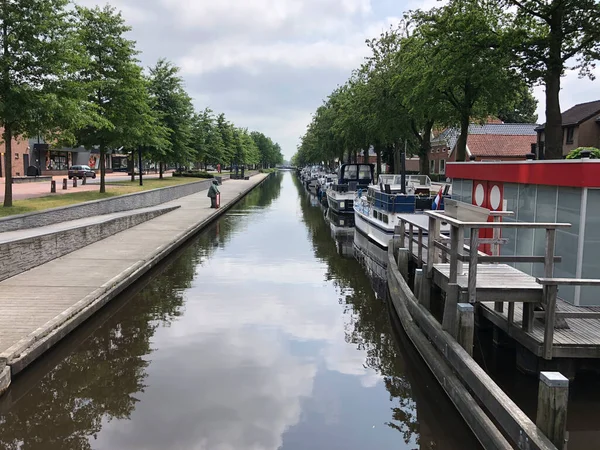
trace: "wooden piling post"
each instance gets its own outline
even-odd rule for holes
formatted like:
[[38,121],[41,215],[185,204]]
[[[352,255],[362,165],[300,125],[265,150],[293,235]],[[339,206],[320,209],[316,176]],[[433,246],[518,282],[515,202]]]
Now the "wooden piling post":
[[472,228],[470,231],[470,247],[468,281],[468,297],[470,303],[475,303],[476,301],[477,268],[478,260],[478,246],[479,228]]
[[459,285],[456,283],[448,283],[446,293],[446,297],[444,305],[444,309],[442,326],[444,330],[448,332],[452,337],[456,338],[457,334],[456,320],[459,289]]
[[52,193],[56,193],[56,182],[55,180],[51,180],[51,187],[50,192]]
[[73,179],[73,187],[76,188],[77,186],[77,179],[75,176]]
[[457,318],[458,324],[457,341],[467,352],[471,357],[473,354],[474,328],[474,305],[467,303],[457,303]]
[[558,372],[541,372],[538,393],[538,402],[536,424],[537,426],[559,450],[566,449],[567,434],[566,429],[567,413],[569,382],[567,378]]
[[427,261],[427,270],[426,274],[427,278],[433,278],[433,266],[436,261],[436,255],[435,242],[439,236],[439,223],[435,218],[430,216],[429,218],[428,231],[428,238]]
[[417,259],[417,265],[420,269],[423,265],[423,229],[419,227],[418,232],[418,238]]
[[397,231],[395,229],[395,233],[400,235],[400,245],[401,247],[405,247],[405,221],[402,219],[400,219],[400,223],[399,228]]
[[87,176],[84,176],[82,180],[82,185],[86,185],[87,183]]
[[422,285],[423,271],[422,269],[415,269],[414,282],[413,292],[415,297],[420,301],[421,295],[420,293]]
[[409,260],[410,256],[408,248],[398,248],[398,268],[400,272],[406,281],[408,278],[408,270]]
[[63,184],[62,188],[63,190],[67,190],[67,178],[63,178]]
[[429,311],[431,310],[431,298],[432,280],[428,278],[424,272],[422,277],[421,284],[419,291],[419,303],[425,308]]

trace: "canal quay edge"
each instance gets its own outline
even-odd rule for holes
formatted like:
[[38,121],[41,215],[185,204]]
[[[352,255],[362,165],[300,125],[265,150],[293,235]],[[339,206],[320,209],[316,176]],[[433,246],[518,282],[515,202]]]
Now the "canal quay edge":
[[[431,299],[421,293],[429,290],[427,279],[423,274],[423,269],[416,269],[414,280],[415,288],[411,289],[407,283],[410,254],[401,244],[396,235],[390,242],[388,253],[387,275],[388,289],[392,306],[406,333],[426,364],[476,437],[485,449],[562,450],[564,445],[555,445],[549,438],[565,443],[566,399],[563,380],[549,379],[547,385],[542,380],[539,395],[537,424],[533,422],[475,361],[466,349],[472,347],[473,322],[470,326],[471,342],[465,342],[461,335],[461,321],[457,318],[458,335],[456,339],[447,332],[425,306]],[[545,435],[540,426],[547,430]]]
[[[138,261],[104,283],[98,288],[87,294],[57,315],[0,353],[0,396],[10,387],[12,377],[28,366],[117,296],[186,242],[221,216],[249,193],[268,179],[271,174],[255,174],[247,181],[233,180],[223,185],[221,189],[229,198],[222,199],[220,208],[212,210],[200,220],[192,224],[166,243],[155,248],[148,257]],[[164,196],[164,190],[171,190],[164,201],[178,202],[196,195],[202,208],[197,211],[206,211],[207,202],[206,189],[192,193],[186,193],[178,198],[173,199],[173,186],[144,192],[163,191],[153,196]],[[180,208],[170,207],[166,213],[150,216],[145,223],[150,223],[160,217],[177,212]],[[57,223],[54,218],[55,213],[60,214],[61,209],[73,210],[71,207],[53,209],[52,223]],[[243,184],[232,192],[227,192],[233,183]],[[31,270],[41,269],[44,265],[53,263],[57,259],[40,264]],[[123,228],[122,232],[133,231],[135,227],[143,224]],[[17,278],[21,274],[4,281]],[[133,215],[136,209],[130,209]],[[140,207],[138,202],[134,208]],[[71,254],[76,252],[74,247]],[[107,210],[102,214],[109,214]]]

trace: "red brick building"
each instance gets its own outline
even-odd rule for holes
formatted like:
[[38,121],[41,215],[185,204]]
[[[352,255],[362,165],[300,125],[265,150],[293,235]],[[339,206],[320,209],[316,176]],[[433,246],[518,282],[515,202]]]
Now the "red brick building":
[[[469,129],[469,133],[467,141],[467,158],[474,156],[476,160],[485,161],[508,161],[525,160],[527,155],[534,150],[537,138],[536,124],[507,124],[494,122],[482,125],[472,124]],[[456,161],[456,147],[460,131],[456,128],[448,128],[432,141],[432,147],[429,157],[430,173],[437,174],[444,174],[446,163],[450,161]]]
[[[589,102],[576,105],[562,113],[563,143],[563,156],[566,156],[571,151],[579,147],[593,147],[600,148],[600,100]],[[538,159],[543,159],[544,154],[545,140],[544,124],[537,128],[538,135],[537,140],[537,155]]]
[[[29,144],[27,139],[17,138],[13,138],[12,143],[12,176],[25,176],[27,167],[29,166]],[[6,177],[6,157],[5,144],[2,140],[0,144],[0,177]],[[0,134],[3,134],[4,129],[0,127]]]

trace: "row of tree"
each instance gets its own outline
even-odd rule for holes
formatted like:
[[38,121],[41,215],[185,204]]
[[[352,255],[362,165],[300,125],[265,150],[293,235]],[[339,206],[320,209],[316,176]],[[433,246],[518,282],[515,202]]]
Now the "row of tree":
[[178,67],[161,58],[147,73],[140,67],[134,42],[125,37],[130,30],[119,12],[107,5],[103,8],[71,7],[69,0],[21,0],[0,2],[0,124],[4,129],[6,183],[4,206],[12,206],[12,142],[14,137],[41,135],[53,146],[81,146],[100,149],[101,192],[105,192],[105,155],[115,149],[130,151],[141,149],[147,157],[160,164],[161,171],[167,165],[185,166],[211,163],[272,166],[283,161],[280,146],[262,134],[234,126],[222,114],[215,116],[210,109],[195,113],[191,97],[186,92]]
[[427,11],[417,10],[406,13],[401,23],[367,42],[370,54],[344,85],[338,87],[316,111],[299,146],[293,162],[298,165],[356,158],[357,153],[374,146],[379,168],[383,160],[397,169],[401,151],[407,149],[420,157],[422,173],[429,173],[428,155],[430,151],[432,130],[457,125],[460,129],[457,145],[457,160],[465,161],[469,124],[495,116],[506,122],[535,122],[536,101],[529,89],[535,84],[544,84],[546,97],[545,158],[562,158],[562,123],[559,99],[561,77],[566,69],[579,69],[582,76],[592,76],[593,63],[600,57],[600,2],[596,0],[449,0],[445,5]]

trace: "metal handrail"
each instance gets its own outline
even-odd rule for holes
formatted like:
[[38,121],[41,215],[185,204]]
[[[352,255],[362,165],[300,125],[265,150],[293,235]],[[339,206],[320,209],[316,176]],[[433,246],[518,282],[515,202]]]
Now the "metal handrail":
[[569,223],[552,223],[530,222],[465,222],[451,217],[444,214],[433,211],[425,211],[425,214],[437,219],[445,221],[454,226],[474,229],[489,228],[527,228],[548,229],[567,228],[573,226]]

